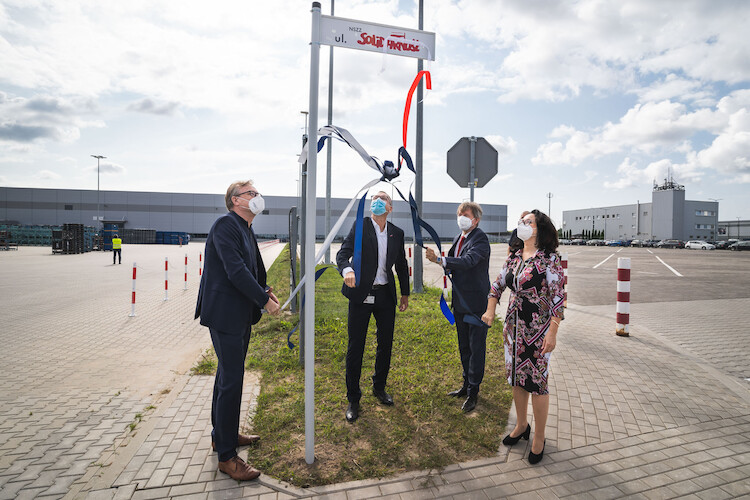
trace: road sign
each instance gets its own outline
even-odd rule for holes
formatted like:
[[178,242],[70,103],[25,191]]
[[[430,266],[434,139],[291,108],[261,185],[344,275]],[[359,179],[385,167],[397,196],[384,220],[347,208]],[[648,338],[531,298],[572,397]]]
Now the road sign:
[[404,56],[431,60],[435,60],[435,33],[350,19],[320,15],[320,42],[328,45]]
[[447,153],[447,174],[462,187],[468,187],[472,189],[472,200],[474,187],[482,188],[498,173],[498,154],[494,147],[483,137],[462,137]]

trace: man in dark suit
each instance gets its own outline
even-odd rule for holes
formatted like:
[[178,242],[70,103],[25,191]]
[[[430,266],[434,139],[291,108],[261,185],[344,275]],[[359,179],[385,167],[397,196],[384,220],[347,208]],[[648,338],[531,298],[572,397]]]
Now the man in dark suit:
[[462,406],[463,412],[470,412],[476,407],[480,385],[483,378],[485,365],[487,326],[466,322],[464,318],[468,315],[479,324],[490,287],[488,267],[489,268],[490,248],[487,236],[478,226],[482,215],[482,208],[475,202],[465,202],[459,205],[457,212],[457,223],[461,232],[454,240],[446,258],[440,257],[429,247],[426,251],[426,258],[443,266],[446,272],[451,273],[453,282],[452,307],[455,314],[459,350],[463,371],[463,387],[448,394],[454,397],[467,397]]
[[365,216],[362,228],[361,270],[358,284],[352,267],[356,222],[336,255],[338,268],[344,279],[341,293],[349,299],[348,320],[348,344],[346,360],[346,379],[348,406],[345,414],[347,421],[353,422],[359,417],[361,393],[359,384],[367,330],[371,314],[375,318],[377,329],[377,346],[373,386],[373,393],[382,404],[390,406],[394,404],[393,399],[385,390],[386,382],[390,367],[395,319],[396,297],[396,286],[392,269],[395,265],[401,291],[399,309],[402,313],[408,308],[409,284],[408,268],[404,248],[404,231],[387,221],[387,217],[393,210],[390,196],[381,191],[372,197],[371,206],[372,218]]
[[230,184],[225,197],[225,203],[229,212],[216,220],[207,237],[205,248],[205,261],[194,318],[200,317],[200,323],[209,328],[212,341],[218,360],[212,403],[212,445],[218,454],[218,469],[238,481],[256,479],[260,473],[237,456],[236,447],[256,442],[260,436],[239,435],[240,408],[244,375],[244,364],[252,325],[261,319],[261,308],[274,315],[280,312],[278,300],[266,282],[266,271],[251,225],[256,215],[262,213],[264,206],[263,198],[256,190],[251,181],[241,181]]

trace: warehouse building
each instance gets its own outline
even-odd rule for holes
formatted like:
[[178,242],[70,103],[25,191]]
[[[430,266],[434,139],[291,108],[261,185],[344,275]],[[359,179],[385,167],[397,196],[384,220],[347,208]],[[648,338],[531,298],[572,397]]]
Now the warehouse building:
[[[24,188],[0,187],[0,223],[27,225],[59,225],[73,223],[96,227],[98,218],[100,224],[114,224],[121,229],[151,229],[159,231],[187,232],[194,238],[205,237],[215,220],[227,211],[223,194],[206,194],[118,191]],[[264,196],[266,209],[252,224],[257,235],[266,238],[283,238],[289,236],[290,207],[299,206],[299,198],[291,196],[270,196]],[[422,217],[433,226],[441,238],[451,238],[457,233],[456,210],[458,203],[424,202]],[[507,205],[483,205],[483,217],[481,226],[488,235],[497,235],[507,232]],[[408,203],[394,200],[394,211],[390,220],[404,230],[407,238],[413,238],[412,223]],[[316,227],[318,239],[325,237],[325,198],[318,198]],[[331,201],[331,225],[335,223],[350,200],[334,197]],[[356,206],[350,213],[338,233],[340,237],[346,236],[354,221]]]
[[651,202],[575,210],[563,212],[563,232],[575,238],[579,238],[594,231],[604,235],[604,240],[661,239],[695,240],[709,240],[726,239],[719,230],[718,212],[719,206],[717,201],[694,201],[685,199],[685,186],[675,183],[670,177],[661,185],[654,184]]

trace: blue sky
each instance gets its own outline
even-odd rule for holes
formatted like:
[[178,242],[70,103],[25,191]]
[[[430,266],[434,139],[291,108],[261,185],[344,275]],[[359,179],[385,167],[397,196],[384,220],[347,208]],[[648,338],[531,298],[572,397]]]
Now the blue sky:
[[[562,210],[650,201],[653,181],[661,182],[670,170],[692,200],[720,199],[720,220],[750,219],[750,45],[745,34],[750,23],[750,4],[743,1],[481,1],[425,0],[425,29],[437,33],[436,61],[424,65],[432,74],[433,89],[425,95],[424,198],[428,201],[461,201],[469,197],[468,189],[460,188],[446,175],[446,152],[461,136],[484,136],[500,151],[499,174],[474,196],[481,203],[508,204],[510,220],[524,209],[547,209],[547,192],[553,193],[551,216],[559,224]],[[251,178],[265,194],[294,195],[297,191],[297,162],[305,118],[299,112],[308,108],[310,1],[282,0],[271,2],[138,0],[116,3],[87,0],[0,0],[0,186],[96,189],[96,163],[91,154],[108,156],[101,164],[101,189],[222,193],[233,180]],[[416,73],[416,60],[335,48],[333,124],[348,129],[373,156],[394,160],[400,141],[405,96]],[[354,0],[336,3],[336,16],[416,28],[416,2]],[[333,196],[346,197],[372,177],[372,171],[351,151],[336,143],[333,155]],[[328,47],[321,56],[320,126],[326,119]],[[319,156],[318,194],[325,194],[325,155]],[[415,113],[411,114],[408,149],[414,155]],[[412,183],[411,173],[402,175],[401,187]],[[330,13],[330,2],[322,1],[323,13]]]

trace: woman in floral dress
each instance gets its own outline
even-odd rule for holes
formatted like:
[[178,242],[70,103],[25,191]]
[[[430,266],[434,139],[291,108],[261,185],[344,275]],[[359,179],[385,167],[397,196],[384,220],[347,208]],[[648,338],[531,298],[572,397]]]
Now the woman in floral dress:
[[518,225],[517,234],[524,242],[523,248],[509,255],[500,274],[491,286],[487,309],[481,320],[491,326],[500,296],[506,288],[510,288],[511,293],[504,329],[506,371],[508,382],[513,388],[513,396],[517,417],[516,427],[502,442],[507,445],[516,444],[522,437],[528,440],[530,436],[530,426],[527,419],[528,398],[531,393],[535,427],[534,437],[529,455],[529,463],[539,463],[543,456],[545,441],[545,429],[549,406],[548,375],[550,354],[555,348],[557,331],[560,323],[563,319],[564,279],[560,256],[556,252],[558,241],[556,229],[547,215],[536,209],[523,216]]

